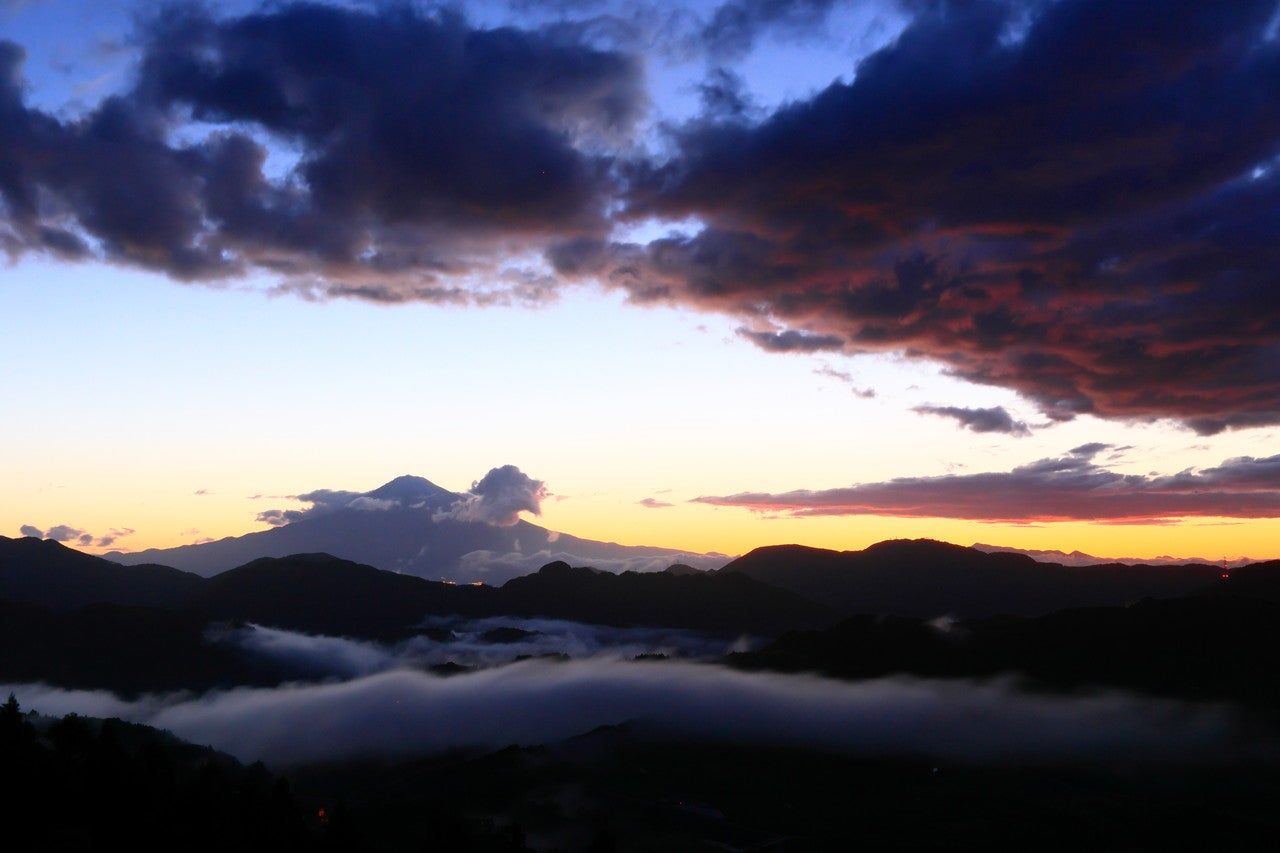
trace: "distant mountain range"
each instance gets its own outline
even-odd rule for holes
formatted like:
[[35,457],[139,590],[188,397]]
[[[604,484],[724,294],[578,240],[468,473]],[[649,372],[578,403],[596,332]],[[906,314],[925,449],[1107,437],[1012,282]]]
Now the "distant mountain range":
[[162,566],[127,567],[48,541],[0,537],[0,680],[47,680],[64,686],[107,688],[125,692],[275,683],[298,675],[267,661],[247,659],[230,647],[209,641],[222,624],[252,623],[296,632],[392,642],[433,631],[422,624],[429,616],[496,617],[541,617],[620,627],[657,626],[698,631],[731,639],[742,634],[771,637],[790,629],[832,625],[840,615],[820,604],[736,573],[696,572],[678,564],[673,571],[616,574],[555,562],[500,587],[446,583],[385,571],[320,553],[258,559],[208,579]]
[[[1223,561],[1206,558],[1180,558],[1166,555],[1152,558],[1118,557],[1099,557],[1076,550],[1065,552],[1060,550],[1028,549],[1021,549],[975,542],[971,548],[987,553],[999,552],[1023,554],[1041,562],[1050,562],[1070,566],[1088,566],[1106,563],[1136,565],[1176,565],[1199,564],[1222,566]],[[1239,557],[1226,560],[1226,566],[1230,569],[1248,565],[1257,561],[1247,557]]]
[[274,528],[200,544],[128,553],[112,552],[105,556],[123,565],[161,564],[208,577],[263,557],[283,557],[300,553],[325,553],[381,569],[437,580],[499,584],[556,560],[614,570],[658,571],[676,562],[691,563],[700,568],[714,568],[728,561],[727,555],[692,554],[669,548],[630,546],[589,540],[554,532],[522,520],[506,526],[470,519],[452,510],[466,502],[469,496],[448,491],[421,477],[403,476],[367,493],[342,495],[342,500],[294,513],[294,518]]
[[857,551],[840,552],[795,545],[762,547],[727,564],[721,572],[736,572],[793,592],[844,613],[865,613],[928,618],[940,616],[971,617],[1002,614],[1037,615],[1068,607],[1120,606],[1148,597],[1172,597],[1202,589],[1219,578],[1221,568],[1204,564],[1149,566],[1112,563],[1080,567],[1036,561],[1026,555],[1000,552],[992,553],[931,540],[891,540]]
[[1225,578],[1211,565],[1152,567],[1115,564],[1078,568],[1036,562],[1020,554],[992,554],[929,540],[891,540],[858,552],[837,552],[792,545],[758,549],[719,570],[699,572],[681,564],[660,572],[614,574],[557,561],[497,587],[429,581],[322,554],[260,558],[208,579],[162,566],[127,567],[43,540],[0,538],[0,681],[40,680],[71,687],[106,688],[126,693],[276,683],[301,676],[281,661],[255,659],[215,639],[221,626],[251,623],[297,632],[395,642],[421,634],[436,642],[428,617],[541,617],[622,627],[664,626],[732,637],[744,634],[780,639],[760,652],[735,658],[738,665],[862,678],[897,673],[936,677],[983,677],[1014,671],[1059,687],[1113,684],[1192,698],[1228,698],[1280,708],[1280,692],[1271,676],[1280,660],[1280,560],[1241,567]]
[[1280,668],[1280,560],[1242,568],[1239,575],[1214,582],[1194,594],[1164,599],[1147,598],[1125,607],[1068,608],[1033,618],[1002,616],[950,621],[868,615],[852,617],[827,630],[790,632],[762,650],[731,655],[730,662],[742,668],[795,672],[819,672],[836,677],[862,679],[904,674],[931,678],[987,678],[1016,673],[1030,684],[1062,691],[1116,687],[1191,700],[1229,700],[1280,711],[1280,683],[1274,676]]

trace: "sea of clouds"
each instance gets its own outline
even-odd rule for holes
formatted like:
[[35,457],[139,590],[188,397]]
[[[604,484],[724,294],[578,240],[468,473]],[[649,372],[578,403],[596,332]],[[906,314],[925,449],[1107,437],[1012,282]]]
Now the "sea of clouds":
[[123,699],[109,692],[72,690],[39,684],[0,685],[0,695],[14,692],[23,707],[47,715],[78,714],[126,719],[165,729],[191,742],[210,745],[246,761],[262,760],[275,767],[356,758],[410,758],[458,748],[485,748],[552,743],[608,725],[631,724],[637,731],[702,741],[784,744],[859,754],[932,756],[941,759],[1021,763],[1038,761],[1205,762],[1274,759],[1280,755],[1272,739],[1254,737],[1230,707],[1152,699],[1116,691],[1076,695],[1028,693],[1009,680],[947,681],[899,677],[850,682],[805,675],[741,672],[716,664],[688,661],[634,661],[597,657],[573,661],[530,659],[447,677],[406,666],[336,680]]

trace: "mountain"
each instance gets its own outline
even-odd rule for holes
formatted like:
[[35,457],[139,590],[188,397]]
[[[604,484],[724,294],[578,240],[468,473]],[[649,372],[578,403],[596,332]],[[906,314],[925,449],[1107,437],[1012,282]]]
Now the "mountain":
[[[81,553],[52,541],[0,539],[0,589],[0,603],[83,615],[85,607],[114,605],[113,619],[131,606],[145,623],[149,610],[200,614],[191,636],[198,636],[205,621],[251,622],[300,632],[391,641],[412,635],[426,616],[538,616],[622,627],[659,626],[731,634],[750,633],[774,635],[789,628],[830,625],[838,614],[802,597],[739,574],[697,572],[676,564],[673,571],[610,573],[556,561],[501,586],[440,582],[388,571],[321,553],[260,558],[207,579],[161,566],[126,567]],[[80,648],[101,648],[90,635],[67,623]],[[54,624],[44,617],[32,623],[36,628]]]
[[303,554],[280,558],[261,558],[208,579],[187,604],[216,618],[246,621],[307,633],[395,640],[414,633],[414,626],[428,614],[487,615],[493,613],[496,591],[493,587],[458,586],[385,571],[323,554]]
[[[1035,684],[1057,690],[1114,687],[1191,700],[1230,700],[1280,711],[1280,685],[1273,674],[1280,669],[1280,603],[1226,590],[1234,579],[1191,595],[1166,599],[1144,599],[1126,607],[1071,608],[1036,617],[999,616],[942,623],[916,618],[863,615],[852,617],[827,630],[789,632],[762,650],[731,655],[731,663],[744,668],[794,672],[820,672],[837,677],[863,679],[899,674],[936,678],[967,678],[1017,674]],[[1273,591],[1280,586],[1280,564],[1258,566],[1256,586]]]
[[540,616],[620,626],[657,625],[692,628],[717,633],[753,633],[773,635],[790,627],[826,625],[833,623],[837,614],[821,604],[738,573],[689,573],[678,566],[674,572],[611,574],[554,561],[534,574],[512,579],[497,590],[499,605],[506,615]]
[[830,625],[836,615],[822,606],[741,575],[688,575],[626,572],[620,575],[554,561],[531,575],[513,579],[500,587],[448,584],[383,571],[319,553],[281,558],[263,558],[209,579],[188,605],[217,618],[248,621],[302,632],[393,640],[415,632],[414,626],[430,615],[547,617],[622,627],[650,625],[734,634],[759,633],[774,635],[790,628]]
[[60,718],[24,714],[13,696],[0,710],[0,754],[8,783],[4,803],[5,829],[10,849],[21,851],[129,850],[133,853],[179,849],[195,851],[319,851],[332,849],[324,826],[313,820],[291,793],[287,783],[258,763],[247,767],[229,755],[182,741],[165,731],[119,720],[68,715]]
[[124,695],[244,685],[274,685],[291,675],[263,660],[251,660],[230,645],[209,641],[209,617],[195,611],[96,604],[74,610],[58,612],[33,604],[0,600],[0,683],[40,682],[79,689],[108,689]]
[[378,568],[438,580],[499,584],[557,559],[620,571],[628,569],[659,570],[676,561],[721,565],[727,558],[714,555],[693,555],[674,549],[618,545],[556,533],[522,520],[506,527],[479,520],[461,520],[453,510],[474,497],[451,492],[420,477],[404,476],[362,494],[342,493],[340,501],[317,502],[311,509],[276,517],[281,526],[208,543],[128,553],[112,552],[106,556],[123,565],[158,563],[208,577],[263,557],[282,557],[302,553],[325,553]]
[[128,566],[80,552],[53,541],[27,537],[15,539],[0,536],[0,599],[38,604],[57,610],[66,610],[92,603],[106,603],[127,606],[173,606],[187,599],[201,586],[202,580],[199,576],[164,566],[143,564]]
[[[1101,564],[1158,565],[1172,565],[1201,564],[1222,566],[1222,561],[1203,558],[1179,558],[1165,555],[1153,558],[1133,558],[1129,557],[1109,558],[1098,557],[1076,550],[1069,552],[1058,550],[1023,549],[981,543],[976,543],[969,547],[986,553],[999,552],[1017,553],[1029,556],[1040,562],[1050,562],[1070,566],[1089,566]],[[1246,556],[1226,561],[1227,568],[1235,568],[1255,562]]]
[[1023,554],[986,552],[934,540],[888,540],[859,551],[840,552],[793,545],[761,547],[727,564],[719,571],[741,573],[825,604],[846,614],[861,613],[919,617],[1009,614],[1035,615],[1070,607],[1121,605],[1146,597],[1171,597],[1185,594],[1216,581],[1221,570],[1211,565],[1152,566],[1113,564],[1074,567],[1038,562]]

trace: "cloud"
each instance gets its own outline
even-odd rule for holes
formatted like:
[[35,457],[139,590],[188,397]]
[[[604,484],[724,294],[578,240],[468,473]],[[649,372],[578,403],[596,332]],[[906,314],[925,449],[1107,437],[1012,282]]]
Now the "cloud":
[[920,406],[913,408],[915,412],[953,418],[965,428],[977,433],[996,432],[1022,437],[1030,434],[1030,429],[1025,422],[1015,420],[1003,407],[983,408],[944,407],[938,406]]
[[854,376],[847,371],[838,370],[828,365],[823,365],[813,370],[816,374],[830,377],[850,385],[853,393],[863,399],[874,399],[877,395],[875,389],[859,387],[855,382]]
[[1280,173],[1272,162],[1280,153],[1280,42],[1267,36],[1275,5],[1267,0],[1208,6],[1198,0],[1117,4],[1091,0],[1049,2],[912,3],[913,20],[894,41],[861,61],[851,82],[839,81],[752,124],[705,115],[672,131],[676,156],[640,167],[630,176],[625,217],[683,220],[695,216],[707,226],[697,234],[671,236],[645,243],[567,240],[548,255],[563,275],[595,278],[627,292],[634,301],[675,303],[770,323],[807,338],[845,341],[846,351],[892,351],[940,362],[959,379],[1017,390],[1055,420],[1086,414],[1119,419],[1177,418],[1200,434],[1280,422],[1280,306],[1270,282],[1280,258]]
[[839,5],[839,0],[731,0],[718,5],[700,33],[700,38],[712,56],[723,59],[740,57],[749,52],[761,35],[766,32],[786,37],[797,38],[815,34],[826,21],[833,7]]
[[1191,762],[1274,755],[1274,744],[1241,738],[1233,715],[1224,708],[1139,698],[1119,692],[1082,696],[1035,695],[1018,692],[1008,684],[888,679],[850,683],[813,677],[737,672],[713,665],[674,662],[626,663],[595,660],[559,664],[533,661],[446,678],[398,669],[343,682],[267,689],[240,688],[192,697],[147,697],[129,704],[107,694],[61,691],[36,685],[6,685],[24,706],[46,713],[103,713],[162,727],[185,739],[225,750],[245,761],[264,760],[277,767],[333,759],[427,755],[465,746],[493,748],[554,742],[604,726],[632,722],[642,730],[715,742],[779,743],[870,755],[903,753],[1000,763],[1048,760]]
[[[406,501],[399,497],[376,497],[379,491],[361,493],[343,490],[318,489],[291,497],[291,499],[311,504],[308,508],[293,510],[271,509],[257,514],[256,520],[275,526],[283,526],[303,519],[319,517],[345,511],[377,512],[391,510],[406,505]],[[413,506],[421,500],[425,500],[427,496],[423,494],[408,497],[408,505]]]
[[846,343],[840,336],[815,334],[794,330],[788,330],[781,332],[757,331],[745,328],[738,328],[737,333],[768,352],[797,352],[808,353],[843,349]]
[[[25,55],[17,44],[0,44],[0,117],[6,130],[1,144],[11,167],[0,181],[6,251],[13,255],[36,250],[73,259],[96,257],[157,270],[183,280],[224,278],[258,270],[281,277],[284,288],[311,297],[339,296],[384,302],[429,301],[453,303],[546,296],[519,283],[505,288],[498,275],[465,286],[453,280],[473,272],[500,273],[500,256],[518,254],[554,236],[602,234],[614,180],[602,148],[627,136],[644,108],[640,63],[632,56],[593,48],[567,30],[472,29],[456,11],[419,12],[406,5],[362,9],[303,2],[232,17],[216,17],[203,7],[170,5],[140,25],[141,56],[133,89],[106,99],[83,119],[66,120],[24,105],[20,70]],[[269,145],[293,152],[296,162],[282,178],[264,172]],[[191,135],[170,132],[190,119],[202,123]]]
[[779,494],[759,493],[697,497],[694,502],[796,516],[873,515],[916,518],[949,518],[986,521],[1037,522],[1080,520],[1126,523],[1166,523],[1170,519],[1193,517],[1265,518],[1280,516],[1280,456],[1262,458],[1240,457],[1225,460],[1221,465],[1201,470],[1189,469],[1170,476],[1123,474],[1109,470],[1093,460],[1110,445],[1090,444],[1076,448],[1065,456],[1040,460],[1004,472],[905,478],[822,490],[798,490]]
[[55,525],[46,531],[32,525],[25,524],[20,527],[21,535],[51,540],[62,543],[71,543],[80,547],[110,547],[120,538],[133,534],[135,530],[128,528],[113,528],[105,535],[99,536],[82,529],[68,525]]
[[[448,616],[427,618],[422,625],[431,631],[392,645],[337,637],[309,635],[252,624],[210,633],[213,641],[234,646],[249,654],[270,659],[278,672],[282,667],[293,679],[314,681],[353,678],[400,668],[420,669],[450,663],[476,668],[506,665],[524,657],[565,656],[578,660],[597,658],[626,661],[640,655],[662,654],[674,658],[712,660],[731,652],[757,648],[763,640],[744,636],[731,642],[689,630],[645,627],[621,628],[544,618],[492,617],[477,619]],[[495,641],[492,633],[499,628],[509,632],[500,642]],[[442,632],[448,639],[436,638]]]
[[[543,303],[569,282],[600,281],[640,303],[668,303],[733,316],[756,345],[778,352],[894,352],[939,363],[959,380],[1016,390],[1050,418],[1175,419],[1201,435],[1280,423],[1280,304],[1272,280],[1280,261],[1280,41],[1272,37],[1273,1],[935,0],[897,3],[906,27],[843,78],[764,113],[750,105],[727,64],[753,48],[763,34],[805,37],[822,32],[836,3],[825,0],[727,0],[701,19],[687,9],[610,16],[572,4],[559,7],[570,18],[541,28],[471,26],[459,13],[392,4],[350,8],[298,2],[237,16],[174,6],[140,24],[133,86],[73,118],[27,105],[21,46],[0,45],[0,251],[132,265],[189,281],[264,275],[301,298],[454,304]],[[666,26],[684,50],[712,60],[701,114],[651,133],[643,56]],[[643,222],[699,222],[701,230],[632,243],[609,236]]]
[[481,522],[496,526],[511,526],[519,522],[519,512],[529,512],[535,515],[540,514],[540,502],[548,496],[543,482],[530,478],[513,465],[505,465],[491,470],[481,480],[473,483],[470,492],[451,505],[449,509],[440,511],[433,517],[437,520],[448,519],[470,522]]
[[666,508],[673,506],[672,504],[652,497],[648,497],[637,501],[638,504],[647,508],[655,509]]
[[366,498],[366,494],[341,490],[317,489],[292,498],[312,505],[304,509],[293,510],[270,509],[257,514],[256,520],[275,526],[282,526],[305,519],[327,515],[346,509],[358,509],[363,507],[354,505]]
[[83,530],[66,525],[55,525],[48,530],[45,534],[45,538],[58,542],[66,542],[80,539],[85,536],[90,535]]

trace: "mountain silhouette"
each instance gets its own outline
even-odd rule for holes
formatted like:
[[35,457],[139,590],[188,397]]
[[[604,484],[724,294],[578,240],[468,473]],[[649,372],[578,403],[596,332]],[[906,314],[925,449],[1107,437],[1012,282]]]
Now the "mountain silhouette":
[[429,614],[490,615],[493,611],[495,588],[453,585],[385,571],[325,554],[303,554],[280,558],[261,558],[207,580],[187,604],[215,618],[245,621],[307,633],[395,640],[413,633],[414,626]]
[[36,604],[57,611],[73,610],[93,603],[197,610],[215,618],[255,622],[298,631],[377,638],[399,636],[427,615],[489,616],[494,615],[544,616],[615,625],[651,624],[675,627],[759,630],[766,624],[791,626],[828,621],[834,614],[799,597],[745,577],[699,572],[676,563],[672,571],[616,574],[554,561],[533,573],[497,586],[431,581],[320,553],[260,558],[208,578],[157,565],[122,566],[50,540],[0,538],[0,600]]
[[382,569],[431,579],[496,584],[530,572],[557,558],[580,564],[615,564],[624,569],[640,563],[653,570],[695,556],[675,549],[618,545],[559,534],[522,520],[509,527],[454,518],[449,511],[469,496],[448,491],[421,477],[401,476],[376,489],[357,495],[344,495],[345,501],[339,506],[316,506],[273,528],[207,543],[128,553],[112,552],[106,556],[124,565],[158,563],[208,577],[262,557],[282,557],[302,553],[325,553]]
[[675,571],[614,574],[558,562],[546,565],[536,573],[510,580],[497,590],[499,604],[506,615],[541,616],[619,626],[662,625],[693,628],[719,633],[755,633],[773,635],[788,627],[831,624],[837,615],[825,606],[738,573],[690,573],[677,566]]
[[143,564],[128,566],[80,552],[54,541],[26,537],[14,539],[0,536],[0,599],[37,604],[57,610],[67,610],[96,602],[128,606],[175,606],[189,598],[203,583],[199,576],[165,566]]
[[731,662],[740,667],[791,672],[819,672],[838,677],[860,679],[902,674],[937,678],[988,677],[1015,673],[1033,683],[1058,690],[1115,687],[1192,700],[1230,700],[1280,711],[1280,687],[1273,675],[1280,667],[1280,603],[1268,598],[1280,585],[1280,561],[1252,566],[1253,582],[1233,588],[1234,578],[1184,596],[1164,599],[1146,598],[1127,606],[1068,608],[1036,617],[998,616],[950,621],[865,614],[852,617],[826,630],[788,632],[762,650],[732,655]]
[[846,614],[863,613],[916,617],[993,615],[1002,613],[1034,616],[1064,608],[1126,604],[1147,597],[1170,597],[1186,594],[1212,583],[1221,571],[1210,565],[1153,566],[1110,564],[1079,567],[1037,562],[1026,555],[999,552],[990,553],[928,539],[882,541],[862,551],[836,551],[793,545],[761,547],[727,564],[720,572],[743,574],[825,604]]

